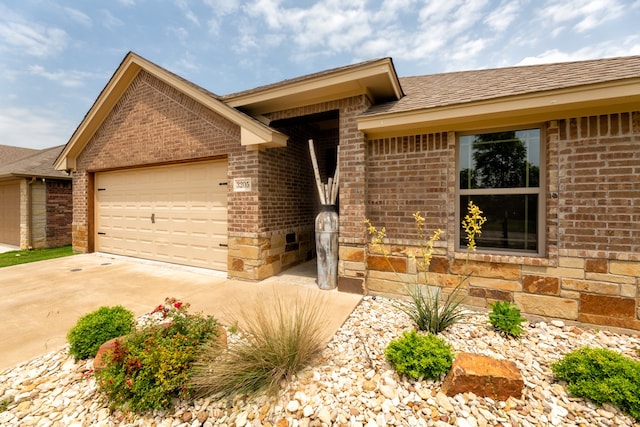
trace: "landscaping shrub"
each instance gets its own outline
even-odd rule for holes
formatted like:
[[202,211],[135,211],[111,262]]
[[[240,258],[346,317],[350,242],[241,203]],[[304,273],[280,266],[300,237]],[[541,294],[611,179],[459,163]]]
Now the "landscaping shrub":
[[191,365],[198,356],[202,348],[202,344],[209,338],[218,335],[217,322],[213,317],[187,313],[188,305],[169,297],[163,305],[158,306],[154,312],[164,322],[159,324],[151,324],[131,334],[121,343],[117,343],[113,351],[106,356],[106,365],[102,371],[96,373],[97,382],[101,391],[105,393],[111,407],[141,411],[168,408],[173,397],[188,397]]
[[88,358],[95,357],[100,346],[108,340],[127,334],[132,331],[135,324],[134,314],[130,311],[121,306],[103,307],[80,318],[74,327],[68,332],[67,337],[70,344],[69,354],[73,356],[75,360],[79,360]]
[[[465,265],[465,271],[457,285],[447,298],[441,298],[441,291],[440,287],[429,285],[429,270],[434,251],[434,243],[439,240],[442,230],[435,230],[431,236],[427,237],[424,224],[426,220],[419,212],[413,214],[418,237],[418,246],[415,252],[409,253],[409,257],[416,261],[417,277],[416,283],[406,285],[406,291],[410,298],[410,302],[400,301],[394,304],[412,319],[419,330],[437,334],[453,324],[458,322],[468,315],[468,311],[461,306],[465,299],[464,286],[470,276],[467,272],[470,251],[476,250],[475,237],[481,234],[482,227],[486,220],[482,215],[482,211],[470,201],[468,205],[468,213],[461,223],[467,236],[467,259]],[[366,218],[367,231],[371,238],[371,248],[384,256],[392,270],[398,275],[389,257],[389,253],[385,246],[386,232],[385,228],[378,229]]]
[[435,290],[427,286],[426,293],[421,285],[409,286],[407,291],[410,297],[410,302],[401,301],[395,302],[396,306],[406,313],[415,324],[419,330],[437,334],[463,319],[468,313],[461,305],[464,300],[464,296],[462,293],[461,282],[446,299],[441,299],[441,292],[439,287],[435,287]]
[[526,321],[526,318],[521,317],[520,312],[516,305],[506,301],[497,301],[489,305],[492,309],[488,316],[489,320],[493,327],[509,336],[516,337],[520,336],[523,332],[522,323]]
[[290,378],[301,369],[311,363],[314,358],[320,354],[324,347],[323,332],[325,321],[321,307],[325,306],[322,300],[314,299],[309,295],[305,298],[297,298],[293,304],[287,304],[276,295],[271,301],[260,300],[248,310],[241,311],[238,324],[242,329],[239,339],[229,343],[228,348],[222,349],[217,342],[210,339],[194,368],[191,385],[198,396],[213,395],[219,397],[227,397],[237,394],[256,394],[264,391],[273,396],[277,395],[282,382]]
[[403,333],[401,337],[390,342],[385,351],[385,356],[394,366],[397,372],[402,375],[406,375],[414,379],[426,378],[429,379],[436,379],[450,370],[453,360],[453,353],[451,347],[442,339],[430,333],[426,334],[420,334],[413,329]]
[[567,354],[551,366],[552,370],[558,379],[566,381],[568,392],[576,396],[589,399],[599,405],[606,403],[612,403],[636,419],[640,421],[640,363],[611,350],[600,348],[591,348],[585,347]]

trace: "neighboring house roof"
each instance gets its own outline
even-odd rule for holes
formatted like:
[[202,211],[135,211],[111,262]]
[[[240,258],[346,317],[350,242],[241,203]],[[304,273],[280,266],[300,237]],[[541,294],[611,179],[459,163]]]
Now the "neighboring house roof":
[[26,148],[4,145],[0,145],[0,167],[7,164],[11,163],[29,155],[36,153],[39,150]]
[[241,132],[241,144],[250,148],[282,146],[287,143],[287,136],[219,100],[216,95],[133,53],[129,52],[124,59],[96,100],[56,160],[54,167],[59,170],[75,169],[75,160],[104,121],[141,70],[145,71],[172,87],[190,97],[225,118],[239,125]]
[[501,121],[503,126],[507,125],[548,119],[558,113],[571,111],[580,114],[598,114],[601,108],[615,106],[620,110],[640,105],[640,56],[625,57],[560,63],[447,73],[400,78],[400,82],[406,95],[399,100],[373,106],[359,117],[359,128],[367,133],[374,134],[393,133],[421,128],[438,128],[446,130],[464,119],[470,126],[495,126]]
[[29,177],[42,178],[70,180],[72,178],[64,172],[60,171],[54,169],[53,164],[55,160],[62,150],[64,146],[58,146],[41,150],[31,150],[36,152],[11,163],[0,166],[0,179],[5,179],[15,177]]

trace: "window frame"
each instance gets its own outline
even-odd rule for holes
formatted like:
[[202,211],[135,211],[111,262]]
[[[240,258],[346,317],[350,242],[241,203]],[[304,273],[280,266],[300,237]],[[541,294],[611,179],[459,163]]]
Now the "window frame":
[[[493,254],[515,256],[546,257],[547,220],[546,203],[546,128],[542,122],[528,125],[514,127],[494,128],[461,132],[455,132],[455,218],[454,247],[457,252],[466,251],[466,245],[461,244],[460,240],[461,236],[460,224],[466,213],[462,213],[460,202],[461,196],[486,195],[537,195],[538,199],[537,216],[537,225],[538,235],[536,251],[478,247],[475,252],[486,254]],[[539,128],[540,135],[539,148],[540,163],[539,168],[539,187],[533,187],[468,189],[461,189],[460,176],[460,160],[461,140],[462,136],[487,134],[510,131],[519,131]]]

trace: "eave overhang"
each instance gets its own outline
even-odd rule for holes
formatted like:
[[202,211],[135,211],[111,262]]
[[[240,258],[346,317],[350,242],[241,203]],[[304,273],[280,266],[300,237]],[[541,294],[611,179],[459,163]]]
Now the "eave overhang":
[[224,96],[223,100],[229,105],[242,110],[253,116],[340,99],[366,94],[373,103],[383,102],[400,99],[403,94],[391,57],[381,59],[286,81],[276,84]]
[[241,129],[241,144],[249,149],[258,149],[287,146],[287,136],[277,131],[222,102],[211,94],[204,91],[162,68],[131,52],[125,56],[123,61],[96,100],[54,163],[54,168],[58,170],[74,170],[76,166],[76,160],[91,138],[99,128],[138,74],[142,69],[208,108],[214,112],[239,125]]
[[400,112],[383,113],[372,115],[362,115],[358,117],[358,129],[367,135],[368,139],[436,132],[453,131],[461,132],[530,124],[556,119],[594,115],[637,110],[640,105],[640,77],[596,84],[514,96]]

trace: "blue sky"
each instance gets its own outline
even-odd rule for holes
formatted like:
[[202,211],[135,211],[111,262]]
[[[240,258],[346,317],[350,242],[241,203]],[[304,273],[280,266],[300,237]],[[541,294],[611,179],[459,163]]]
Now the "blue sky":
[[128,51],[133,51],[163,67],[217,94],[225,94],[369,59],[391,56],[400,77],[453,71],[631,55],[640,55],[640,0],[251,0],[121,0],[99,1],[55,0],[0,1],[0,144],[34,148],[43,148],[65,144]]

